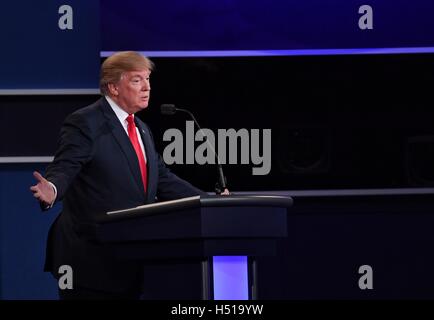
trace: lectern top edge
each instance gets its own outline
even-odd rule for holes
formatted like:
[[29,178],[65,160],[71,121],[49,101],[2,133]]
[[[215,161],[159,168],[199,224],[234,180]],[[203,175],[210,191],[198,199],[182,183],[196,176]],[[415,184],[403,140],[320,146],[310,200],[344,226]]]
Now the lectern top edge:
[[188,203],[194,203],[199,201],[200,200],[200,196],[192,196],[194,197],[189,197],[173,200],[161,202],[154,203],[140,206],[133,208],[121,210],[111,211],[107,212],[107,215],[114,215],[122,213],[127,213],[132,212],[143,209],[149,209],[167,207],[174,205],[180,205]]
[[127,219],[142,216],[147,216],[170,213],[185,210],[190,210],[211,207],[274,207],[287,208],[292,206],[293,202],[292,198],[287,196],[259,195],[239,195],[221,196],[214,195],[205,197],[195,196],[174,200],[155,203],[144,205],[138,207],[121,210],[107,212],[105,216],[98,222],[107,222],[122,219]]

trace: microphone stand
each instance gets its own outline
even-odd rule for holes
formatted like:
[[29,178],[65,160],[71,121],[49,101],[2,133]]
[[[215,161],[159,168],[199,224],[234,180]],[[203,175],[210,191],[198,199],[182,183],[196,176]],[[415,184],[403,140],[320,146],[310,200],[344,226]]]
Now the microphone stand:
[[[223,172],[221,161],[214,147],[209,143],[207,138],[207,143],[211,148],[213,153],[214,153],[217,164],[218,169],[219,181],[216,183],[215,188],[216,193],[220,194],[222,192],[227,188],[227,182]],[[185,109],[176,108],[177,111],[185,112],[185,113],[189,114],[198,128],[201,133],[205,138],[205,135],[203,131],[193,114],[189,111]]]

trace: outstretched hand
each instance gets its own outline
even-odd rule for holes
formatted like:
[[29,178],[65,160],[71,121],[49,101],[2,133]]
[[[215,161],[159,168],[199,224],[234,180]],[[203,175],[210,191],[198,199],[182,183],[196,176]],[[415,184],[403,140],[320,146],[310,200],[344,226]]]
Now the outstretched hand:
[[230,195],[230,193],[228,189],[226,187],[225,190],[221,193],[219,194],[222,195]]
[[50,205],[54,202],[55,198],[55,194],[54,190],[52,186],[39,172],[35,171],[34,170],[33,175],[38,182],[36,185],[30,187],[30,189],[33,193],[34,197],[45,204],[46,205]]

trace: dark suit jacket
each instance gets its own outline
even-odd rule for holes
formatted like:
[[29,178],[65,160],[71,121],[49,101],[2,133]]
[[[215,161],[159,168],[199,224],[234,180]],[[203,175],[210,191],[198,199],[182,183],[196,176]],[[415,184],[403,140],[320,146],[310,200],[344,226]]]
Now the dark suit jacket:
[[108,211],[128,208],[154,202],[156,197],[160,200],[167,200],[196,195],[206,194],[170,172],[155,149],[151,133],[146,124],[136,117],[136,122],[144,144],[147,162],[148,182],[147,191],[145,195],[136,153],[124,129],[105,98],[101,98],[93,104],[77,111],[67,117],[62,127],[54,160],[47,168],[46,179],[55,184],[58,192],[56,201],[63,200],[63,210],[50,229],[47,247],[45,270],[52,272],[55,277],[59,277],[58,271],[59,265],[70,265],[73,270],[74,285],[89,288],[118,292],[137,289],[141,272],[140,265],[134,261],[117,260],[111,253],[110,246],[99,244],[92,240],[92,232],[99,215],[104,215]]

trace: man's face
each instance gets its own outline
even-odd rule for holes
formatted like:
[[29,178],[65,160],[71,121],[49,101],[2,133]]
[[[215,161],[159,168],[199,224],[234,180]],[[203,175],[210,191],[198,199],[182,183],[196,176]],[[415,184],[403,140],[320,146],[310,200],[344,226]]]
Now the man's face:
[[119,82],[111,87],[110,91],[114,100],[120,107],[130,114],[146,109],[148,106],[150,95],[150,71],[146,69],[145,70],[124,72]]

